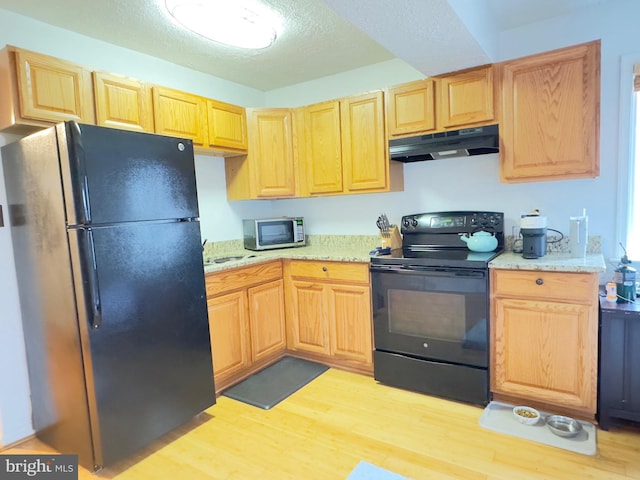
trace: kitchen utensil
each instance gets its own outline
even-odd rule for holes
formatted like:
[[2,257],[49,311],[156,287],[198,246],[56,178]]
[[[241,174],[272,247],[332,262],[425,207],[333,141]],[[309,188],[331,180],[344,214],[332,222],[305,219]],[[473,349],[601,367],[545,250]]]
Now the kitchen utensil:
[[378,218],[376,222],[376,224],[380,230],[381,237],[385,238],[389,238],[390,234],[390,224],[388,218],[386,214],[381,214]]
[[460,240],[467,244],[469,250],[476,252],[490,252],[495,250],[498,245],[498,241],[494,234],[484,231],[479,231],[470,236],[467,234],[460,235]]
[[576,420],[572,418],[559,415],[551,415],[546,418],[546,424],[550,431],[559,436],[570,438],[575,436],[583,430],[582,425]]
[[538,422],[541,417],[539,411],[531,407],[525,406],[517,406],[513,408],[513,414],[517,421],[523,424],[528,425],[534,425]]

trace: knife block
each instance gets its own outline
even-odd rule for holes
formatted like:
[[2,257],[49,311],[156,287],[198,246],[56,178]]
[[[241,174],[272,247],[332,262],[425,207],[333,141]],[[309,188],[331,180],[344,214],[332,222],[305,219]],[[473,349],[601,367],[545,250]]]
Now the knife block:
[[380,240],[382,249],[390,246],[391,250],[398,249],[402,248],[402,238],[398,228],[396,225],[390,225],[389,230],[388,236],[384,236],[380,232]]

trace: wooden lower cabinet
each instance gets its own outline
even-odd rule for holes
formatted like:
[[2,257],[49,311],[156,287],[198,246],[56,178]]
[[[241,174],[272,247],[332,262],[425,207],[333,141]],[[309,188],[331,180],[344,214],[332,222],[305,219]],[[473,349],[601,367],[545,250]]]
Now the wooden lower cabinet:
[[281,260],[278,261],[227,270],[206,276],[207,296],[214,374],[217,393],[243,379],[282,356],[286,347],[284,297]]
[[575,412],[583,416],[593,417],[596,411],[597,395],[598,328],[598,279],[596,273],[577,273],[507,270],[491,270],[491,302],[492,306],[491,327],[491,391],[498,396],[502,395],[548,409],[559,408],[563,411]]
[[249,328],[246,291],[242,290],[208,299],[208,308],[215,380],[217,389],[227,379],[239,374],[250,366],[249,339]]
[[287,348],[300,356],[368,374],[372,373],[372,354],[371,299],[368,264],[332,262],[285,260],[284,271],[285,275],[287,315]]

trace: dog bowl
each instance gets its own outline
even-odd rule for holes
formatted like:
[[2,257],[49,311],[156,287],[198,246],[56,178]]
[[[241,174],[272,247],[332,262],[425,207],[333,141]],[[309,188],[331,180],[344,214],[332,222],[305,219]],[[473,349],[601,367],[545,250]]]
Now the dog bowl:
[[562,437],[573,437],[582,431],[582,425],[576,420],[569,417],[558,415],[550,415],[546,420],[547,427],[555,434]]
[[528,425],[535,425],[539,421],[540,417],[540,413],[535,409],[531,407],[525,406],[517,406],[513,408],[513,414],[516,419],[521,423]]

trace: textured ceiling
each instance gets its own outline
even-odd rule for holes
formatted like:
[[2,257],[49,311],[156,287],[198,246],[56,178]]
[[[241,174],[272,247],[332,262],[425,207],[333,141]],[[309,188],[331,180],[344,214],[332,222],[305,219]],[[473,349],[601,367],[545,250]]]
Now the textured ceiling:
[[[263,0],[284,19],[284,28],[273,46],[267,49],[249,52],[219,45],[179,28],[163,11],[164,0],[0,0],[0,8],[33,18],[40,21],[238,83],[266,91],[381,62],[398,57],[426,75],[441,73],[490,62],[490,58],[456,14],[451,5],[465,6],[466,0]],[[614,0],[473,0],[490,11],[492,21],[501,31],[601,2]]]

